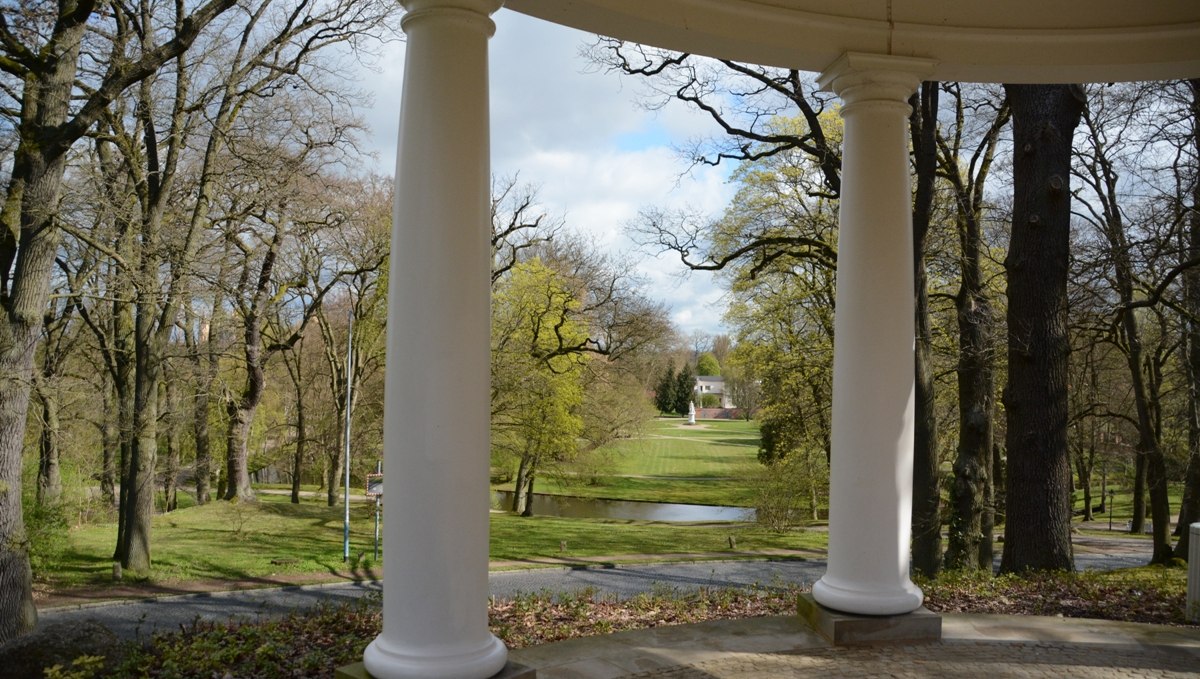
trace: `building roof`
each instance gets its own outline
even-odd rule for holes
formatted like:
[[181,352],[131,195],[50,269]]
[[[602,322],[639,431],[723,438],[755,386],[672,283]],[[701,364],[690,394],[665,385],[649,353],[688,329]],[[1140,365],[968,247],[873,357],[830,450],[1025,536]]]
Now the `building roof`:
[[1196,0],[1049,0],[506,0],[506,8],[590,32],[690,53],[806,71],[823,71],[845,52],[928,58],[937,62],[930,79],[985,82],[1034,83],[1172,79],[1200,77],[1200,3]]

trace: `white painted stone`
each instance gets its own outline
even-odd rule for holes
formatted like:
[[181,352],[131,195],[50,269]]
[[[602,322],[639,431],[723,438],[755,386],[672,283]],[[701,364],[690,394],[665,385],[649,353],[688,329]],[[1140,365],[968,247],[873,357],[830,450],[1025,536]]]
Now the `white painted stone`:
[[843,99],[844,137],[838,247],[834,356],[828,572],[813,586],[813,597],[825,607],[842,612],[869,615],[891,615],[912,612],[921,606],[924,594],[909,580],[914,408],[914,309],[911,204],[908,152],[908,99],[933,63],[923,60],[847,53],[820,75],[820,85]]
[[489,16],[501,3],[497,0],[404,0],[407,48],[398,151],[388,310],[385,431],[385,584],[383,590],[383,631],[364,651],[365,669],[376,678],[488,678],[506,666],[507,649],[487,628],[490,278],[488,61],[486,44],[495,27]]

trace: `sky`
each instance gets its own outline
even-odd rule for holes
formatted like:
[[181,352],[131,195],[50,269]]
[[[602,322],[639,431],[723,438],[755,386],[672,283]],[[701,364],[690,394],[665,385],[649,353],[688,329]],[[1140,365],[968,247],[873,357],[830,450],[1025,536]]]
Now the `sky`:
[[[587,235],[610,253],[634,257],[648,296],[665,304],[683,338],[698,330],[712,334],[728,331],[722,324],[724,309],[723,291],[710,273],[686,271],[674,253],[655,254],[638,248],[624,232],[642,208],[653,206],[669,209],[685,206],[717,217],[724,209],[735,191],[727,181],[729,167],[689,169],[672,146],[714,131],[708,119],[680,104],[652,112],[638,105],[643,86],[635,81],[596,71],[578,52],[593,40],[591,35],[502,9],[493,18],[498,26],[490,44],[492,171],[497,178],[519,174],[520,181],[537,187],[541,205],[549,214],[563,217],[567,228]],[[379,72],[365,76],[361,85],[374,93],[374,107],[363,113],[372,132],[367,145],[376,153],[379,173],[393,174],[403,69],[404,43],[393,43],[378,64]]]

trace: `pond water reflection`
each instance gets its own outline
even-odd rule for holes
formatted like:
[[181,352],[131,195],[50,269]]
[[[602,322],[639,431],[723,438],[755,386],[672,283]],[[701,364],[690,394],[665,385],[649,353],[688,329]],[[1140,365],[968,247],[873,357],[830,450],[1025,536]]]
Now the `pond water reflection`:
[[[756,512],[754,508],[601,499],[534,493],[532,509],[534,515],[573,518],[596,518],[674,522],[705,522],[714,521],[737,522],[755,522]],[[509,491],[492,491],[491,508],[508,510],[511,506],[513,492]]]

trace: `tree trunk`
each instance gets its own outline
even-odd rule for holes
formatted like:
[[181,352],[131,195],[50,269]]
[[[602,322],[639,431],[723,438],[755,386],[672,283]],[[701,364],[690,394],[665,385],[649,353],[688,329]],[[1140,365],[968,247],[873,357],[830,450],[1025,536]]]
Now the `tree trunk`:
[[1132,492],[1132,513],[1129,532],[1133,534],[1139,534],[1144,533],[1146,513],[1146,498],[1145,491],[1146,487],[1147,465],[1148,459],[1143,455],[1135,454],[1135,475]]
[[982,238],[978,215],[971,211],[962,211],[959,216],[962,251],[962,280],[956,300],[960,357],[957,373],[959,400],[959,444],[954,466],[954,483],[952,489],[952,515],[946,566],[953,568],[991,570],[991,561],[980,561],[980,555],[992,551],[981,544],[984,539],[984,517],[993,443],[993,399],[994,383],[991,346],[992,310],[986,295],[981,250]]
[[930,320],[925,259],[926,239],[931,217],[933,192],[937,166],[935,135],[938,104],[938,83],[924,82],[919,93],[911,98],[912,112],[910,119],[917,179],[913,215],[916,332],[915,347],[915,413],[912,523],[912,567],[918,573],[931,578],[937,576],[941,563],[941,538],[939,470],[936,406],[931,355],[932,336]]
[[526,476],[528,465],[528,456],[522,456],[519,464],[514,486],[514,492],[511,504],[511,511],[514,513],[520,513],[523,509],[522,499],[524,496],[526,481]]
[[[157,448],[158,395],[160,370],[159,353],[145,341],[138,341],[137,356],[133,443],[129,469],[130,486],[127,497],[127,510],[122,565],[127,571],[147,572],[151,566],[151,538],[154,507]],[[150,309],[139,309],[138,316],[139,336],[144,334]]]
[[992,488],[992,498],[993,502],[992,509],[993,526],[1005,524],[1007,519],[1007,485],[1006,462],[1000,443],[994,443],[992,453],[992,473],[990,477]]
[[167,462],[164,477],[164,503],[166,512],[174,511],[177,507],[177,484],[181,458],[181,438],[179,428],[180,422],[178,418],[179,402],[175,379],[168,379],[165,386],[167,407],[169,412],[167,423]]
[[227,408],[229,423],[226,442],[227,448],[226,482],[222,500],[234,500],[253,501],[255,497],[248,472],[248,443],[254,408],[248,408],[237,402],[230,402]]
[[1096,453],[1093,441],[1088,447],[1086,455],[1082,452],[1076,457],[1076,465],[1079,484],[1083,492],[1084,507],[1082,521],[1089,522],[1094,520],[1092,501],[1091,480],[1093,463]]
[[210,500],[210,487],[212,472],[212,461],[209,419],[209,402],[208,389],[201,387],[194,396],[193,431],[196,458],[194,471],[196,488],[196,504],[201,505],[207,504]]
[[[20,235],[19,248],[10,240],[3,249],[3,266],[0,270],[0,297],[4,297],[0,319],[0,644],[32,630],[38,617],[32,600],[31,573],[22,504],[22,462],[35,352],[42,330],[43,314],[48,301],[51,272],[61,237],[53,218],[59,203],[66,156],[40,144],[44,140],[21,138],[13,161],[12,184],[22,186],[6,198],[6,214],[0,232]],[[56,27],[59,55],[45,54],[49,66],[43,80],[27,77],[22,106],[22,126],[28,122],[33,129],[54,129],[66,119],[79,51],[85,24]],[[16,195],[20,196],[19,224],[13,224],[9,207]],[[14,257],[17,262],[9,285],[10,266]]]
[[300,504],[301,475],[303,463],[306,453],[307,432],[306,427],[306,415],[303,403],[303,394],[298,391],[297,396],[297,418],[296,431],[297,439],[293,458],[292,473],[291,502],[295,504]]
[[[28,541],[23,520],[22,507],[21,453],[25,430],[34,342],[37,334],[24,331],[19,338],[13,337],[16,324],[5,323],[5,340],[13,339],[18,341],[0,343],[5,349],[0,352],[0,420],[0,644],[33,629],[37,622],[37,614],[32,598],[30,562],[28,556]],[[32,317],[41,319],[39,312]]]
[[[1188,442],[1189,456],[1178,522],[1180,536],[1174,551],[1174,557],[1187,560],[1190,541],[1190,523],[1200,522],[1200,269],[1193,267],[1184,273],[1184,305],[1189,313],[1184,322],[1188,394]],[[1200,178],[1193,182],[1192,207],[1187,229],[1188,245],[1186,259],[1200,258]],[[1193,128],[1194,158],[1200,158],[1200,78],[1187,81],[1191,92],[1191,115]]]
[[533,505],[534,482],[537,474],[530,472],[527,477],[527,481],[524,494],[525,499],[524,506],[520,516],[525,517],[529,517],[533,516],[532,503]]
[[130,475],[130,463],[133,456],[135,397],[135,365],[133,336],[134,324],[132,305],[126,301],[133,294],[124,283],[113,283],[120,286],[121,297],[113,302],[114,379],[118,403],[119,474],[120,484],[118,499],[118,524],[117,539],[113,559],[125,563],[126,533],[130,512],[129,494],[133,484]]
[[1071,473],[1067,444],[1067,383],[1069,350],[1067,296],[1070,212],[1070,180],[1072,137],[1084,105],[1078,88],[1065,85],[1005,85],[1013,117],[1013,220],[1009,253],[1006,260],[1008,287],[1008,346],[1009,382],[1003,398],[1008,416],[1006,447],[1008,452],[1007,517],[1001,572],[1008,573],[1032,570],[1074,570],[1071,536]]
[[338,505],[338,493],[341,483],[343,454],[342,454],[340,445],[330,448],[336,453],[328,457],[329,463],[327,466],[326,484],[327,502],[327,506],[332,507]]
[[106,380],[103,392],[103,404],[102,421],[100,427],[102,454],[102,464],[100,476],[101,495],[105,504],[111,507],[116,505],[116,462],[119,457],[119,437],[118,424],[114,416],[114,400],[111,386]]
[[62,489],[59,441],[61,437],[61,428],[57,398],[50,393],[43,377],[35,377],[34,387],[42,407],[42,424],[39,436],[39,463],[36,493],[36,500],[39,505],[53,505],[61,499]]
[[996,483],[997,466],[994,462],[997,448],[993,443],[988,458],[990,472],[987,477],[985,484],[983,502],[983,511],[981,517],[981,535],[978,560],[981,569],[985,569],[990,573],[993,567],[994,559],[994,530],[996,522],[996,509],[995,505],[997,494]]

